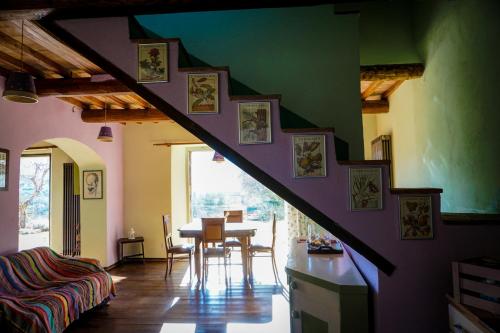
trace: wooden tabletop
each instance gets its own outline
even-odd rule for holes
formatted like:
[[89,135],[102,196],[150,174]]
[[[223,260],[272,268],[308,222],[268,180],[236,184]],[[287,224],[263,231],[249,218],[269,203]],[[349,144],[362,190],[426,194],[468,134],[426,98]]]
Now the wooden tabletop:
[[126,238],[122,238],[118,239],[118,243],[128,243],[143,242],[144,240],[144,239],[141,235],[140,237],[136,237],[133,239]]
[[[225,233],[227,237],[241,237],[254,236],[259,224],[252,222],[245,222],[241,223],[225,223]],[[187,238],[201,237],[202,233],[202,226],[201,222],[192,222],[184,225],[178,229],[180,237]]]
[[368,289],[366,283],[347,253],[339,254],[308,254],[307,251],[306,243],[297,243],[295,239],[291,241],[291,245],[286,270],[288,274],[331,290],[341,293],[367,293]]

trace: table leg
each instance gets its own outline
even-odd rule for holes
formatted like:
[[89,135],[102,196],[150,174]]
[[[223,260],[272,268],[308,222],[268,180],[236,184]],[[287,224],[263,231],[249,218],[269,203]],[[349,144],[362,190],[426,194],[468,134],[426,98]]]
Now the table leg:
[[141,242],[142,254],[142,261],[144,265],[145,263],[145,259],[144,246],[144,242]]
[[248,237],[242,237],[238,239],[241,243],[241,251],[242,261],[243,277],[245,286],[249,286],[248,271],[249,256],[248,251],[248,245],[249,241]]
[[201,239],[197,237],[195,239],[195,253],[194,257],[195,265],[195,274],[197,278],[198,282],[201,281],[202,278],[201,273],[201,248],[200,250]]

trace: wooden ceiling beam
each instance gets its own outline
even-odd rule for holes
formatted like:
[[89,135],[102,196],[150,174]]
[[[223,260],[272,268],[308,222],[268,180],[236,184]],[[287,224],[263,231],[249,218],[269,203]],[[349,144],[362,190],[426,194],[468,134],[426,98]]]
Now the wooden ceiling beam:
[[389,111],[389,104],[387,100],[372,100],[366,101],[362,101],[362,114],[373,114],[388,113]]
[[113,95],[126,93],[130,93],[130,89],[117,80],[109,80],[97,82],[93,82],[88,78],[77,78],[73,79],[52,79],[36,80],[35,84],[38,96],[64,96],[68,97],[73,96],[102,95]]
[[71,97],[60,97],[60,99],[77,107],[81,109],[85,109],[89,108],[89,105],[75,98]]
[[53,11],[53,9],[47,8],[42,9],[38,9],[16,10],[0,10],[0,21],[26,20],[39,20],[41,19]]
[[23,62],[22,64],[20,60],[5,53],[0,51],[0,59],[4,62],[9,64],[17,70],[20,70],[21,66],[21,64],[24,70],[28,72],[35,77],[45,77],[45,74],[41,70]]
[[364,100],[370,96],[382,85],[384,81],[374,81],[362,92],[361,96],[362,100]]
[[424,72],[424,64],[395,64],[393,65],[381,65],[365,66],[361,66],[360,71],[360,77],[361,81],[398,80],[405,80],[418,78],[422,76]]
[[394,84],[385,91],[382,95],[383,98],[386,99],[396,91],[403,82],[404,84],[404,80],[396,80]]
[[[160,111],[156,109],[108,109],[106,112],[106,121],[110,123],[135,122],[164,121],[170,120],[170,118]],[[103,123],[105,114],[103,109],[83,109],[81,115],[82,121],[88,123]]]
[[1,46],[14,52],[20,52],[21,46],[23,47],[23,53],[35,59],[36,61],[45,66],[49,69],[63,76],[70,76],[68,70],[56,62],[25,44],[22,46],[20,42],[4,33],[0,31],[0,42]]

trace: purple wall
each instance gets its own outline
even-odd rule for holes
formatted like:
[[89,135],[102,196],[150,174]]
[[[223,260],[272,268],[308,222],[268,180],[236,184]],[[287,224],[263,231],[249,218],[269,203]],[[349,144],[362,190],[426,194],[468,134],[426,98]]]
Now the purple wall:
[[[38,141],[57,138],[67,138],[75,140],[86,145],[96,152],[104,161],[106,168],[107,228],[107,258],[108,264],[116,263],[116,239],[123,236],[123,178],[122,155],[122,132],[120,126],[113,126],[113,133],[116,140],[112,143],[103,143],[96,140],[97,134],[101,125],[83,123],[80,117],[80,112],[73,112],[70,105],[55,98],[49,97],[40,98],[39,103],[29,105],[11,102],[0,99],[0,147],[10,149],[9,186],[9,191],[0,191],[0,255],[17,252],[18,248],[18,220],[19,180],[20,157],[23,150]],[[4,78],[0,76],[0,91],[4,90]]]
[[[389,277],[375,269],[370,263],[353,251],[353,257],[376,292],[375,319],[377,332],[444,332],[447,324],[445,293],[451,290],[450,265],[451,260],[472,256],[500,254],[498,243],[500,227],[460,227],[444,226],[440,220],[439,194],[433,194],[433,211],[435,239],[424,241],[401,241],[399,237],[398,214],[398,196],[391,194],[388,187],[389,169],[383,166],[384,200],[384,209],[380,211],[362,212],[349,212],[348,166],[340,165],[336,162],[332,134],[327,134],[327,177],[315,179],[293,179],[291,164],[292,155],[291,135],[281,132],[279,123],[278,100],[272,100],[273,144],[244,146],[238,145],[237,121],[237,101],[230,101],[226,85],[228,80],[226,72],[220,72],[220,115],[189,115],[190,118],[240,154],[345,228],[397,266],[395,273]],[[132,77],[136,77],[137,66],[136,62],[137,54],[136,44],[128,39],[127,18],[105,18],[62,21],[60,25]],[[177,71],[178,44],[172,41],[169,45],[170,82],[144,85],[150,90],[163,98],[183,114],[187,114],[187,74]]]

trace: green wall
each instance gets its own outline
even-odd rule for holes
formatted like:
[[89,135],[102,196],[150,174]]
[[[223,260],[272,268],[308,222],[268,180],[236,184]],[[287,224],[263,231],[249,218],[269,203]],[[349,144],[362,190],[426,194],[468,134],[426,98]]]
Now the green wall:
[[[406,81],[390,98],[390,113],[375,116],[365,115],[365,127],[377,128],[375,133],[364,133],[376,136],[391,133],[393,141],[393,159],[395,187],[424,187],[429,186],[443,188],[441,211],[450,212],[466,212],[489,213],[500,212],[500,133],[498,129],[500,114],[497,99],[500,74],[500,49],[498,45],[500,33],[500,22],[497,17],[500,12],[500,2],[493,0],[456,0],[458,1],[415,2],[413,23],[416,46],[427,67],[422,79]],[[374,138],[368,136],[367,142]]]
[[458,1],[416,2],[415,9],[415,35],[418,49],[426,63],[426,69],[419,98],[415,98],[418,108],[419,116],[415,118],[419,140],[417,154],[421,155],[422,165],[431,184],[444,188],[442,211],[500,212],[500,110],[498,102],[498,88],[500,84],[500,21],[498,17],[500,10],[500,2],[496,0],[456,0]]
[[350,159],[361,159],[363,155],[362,128],[359,85],[358,15],[334,15],[333,6],[322,6],[281,9],[268,9],[190,13],[138,16],[138,21],[146,28],[161,36],[181,38],[189,53],[214,66],[229,65],[233,77],[263,94],[281,94],[284,106],[320,127],[334,127],[338,136],[350,143]]
[[412,17],[412,1],[393,1],[389,2],[385,1],[374,1],[365,3],[360,6],[359,34],[360,60],[361,65],[392,64],[417,63],[423,62],[417,51],[414,38],[414,29]]

